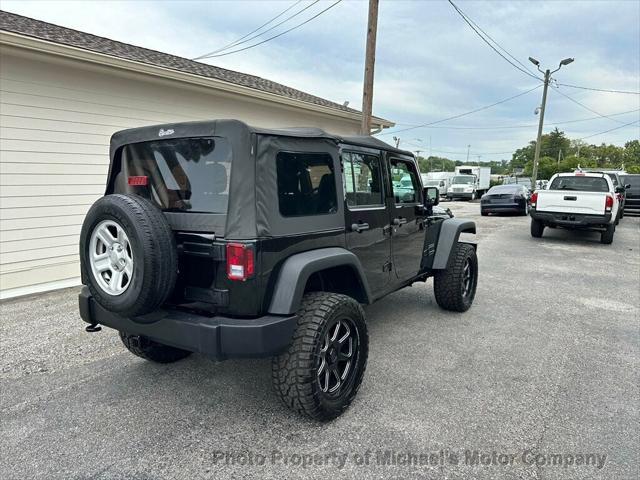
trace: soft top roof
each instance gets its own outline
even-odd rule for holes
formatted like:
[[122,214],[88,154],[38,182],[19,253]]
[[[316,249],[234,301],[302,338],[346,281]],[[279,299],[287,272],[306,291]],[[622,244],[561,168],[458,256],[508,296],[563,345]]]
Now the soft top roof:
[[331,139],[339,143],[345,143],[382,150],[408,156],[414,156],[411,152],[396,148],[372,136],[342,136],[329,133],[319,128],[307,127],[296,127],[272,129],[266,128],[252,127],[241,121],[230,119],[213,120],[162,124],[124,130],[114,133],[111,139],[111,147],[112,153],[122,146],[128,144],[154,140],[196,136],[212,136],[235,130],[239,132],[282,137],[327,139]]

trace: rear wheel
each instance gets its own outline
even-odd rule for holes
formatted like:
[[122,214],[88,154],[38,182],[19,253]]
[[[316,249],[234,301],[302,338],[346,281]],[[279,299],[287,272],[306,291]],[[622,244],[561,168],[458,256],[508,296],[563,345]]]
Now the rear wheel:
[[615,225],[609,224],[606,229],[606,230],[601,233],[601,243],[604,244],[610,244],[612,243],[615,231]]
[[366,366],[368,354],[368,336],[363,310],[357,301],[345,295],[332,293],[315,292],[306,294],[298,313],[297,327],[288,350],[272,360],[272,379],[277,394],[285,405],[298,413],[320,421],[327,421],[337,417],[348,408],[358,391]]
[[476,290],[478,277],[478,266],[476,252],[472,245],[463,243],[458,243],[455,248],[451,265],[445,270],[438,270],[434,277],[434,290],[436,301],[440,307],[446,310],[463,312],[469,309],[472,305]]
[[488,216],[488,212],[484,210],[481,209],[481,216]]
[[545,227],[543,223],[538,220],[534,219],[531,219],[531,226],[530,228],[531,236],[537,238],[541,238]]
[[165,345],[156,342],[151,340],[147,337],[138,335],[131,335],[123,332],[119,332],[121,340],[125,347],[133,354],[141,358],[158,363],[171,363],[182,359],[192,354],[192,352]]

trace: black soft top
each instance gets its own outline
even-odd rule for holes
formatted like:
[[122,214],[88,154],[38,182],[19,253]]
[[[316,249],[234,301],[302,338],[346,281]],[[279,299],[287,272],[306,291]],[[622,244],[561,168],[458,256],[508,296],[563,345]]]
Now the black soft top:
[[119,173],[123,148],[127,145],[143,142],[181,138],[224,136],[230,144],[233,158],[229,182],[228,214],[164,212],[174,230],[202,232],[211,232],[230,239],[246,239],[333,230],[344,228],[343,202],[339,202],[336,213],[307,217],[283,217],[273,206],[278,204],[276,171],[274,167],[276,155],[282,151],[307,152],[311,153],[324,152],[330,155],[334,164],[336,192],[343,191],[339,155],[341,145],[349,145],[380,150],[389,154],[413,158],[410,152],[397,149],[373,137],[361,136],[337,136],[316,128],[267,129],[251,127],[243,122],[235,120],[213,120],[157,125],[119,131],[112,136],[110,148],[111,163],[106,194],[112,193]]
[[344,143],[377,149],[404,155],[413,156],[412,152],[396,148],[374,137],[361,135],[353,136],[342,136],[329,133],[319,128],[308,127],[268,128],[253,127],[239,120],[227,119],[162,124],[129,129],[116,132],[111,139],[111,145],[112,159],[114,151],[127,144],[169,138],[217,135],[235,130],[239,133],[257,134],[281,137],[328,139],[333,140],[337,143]]

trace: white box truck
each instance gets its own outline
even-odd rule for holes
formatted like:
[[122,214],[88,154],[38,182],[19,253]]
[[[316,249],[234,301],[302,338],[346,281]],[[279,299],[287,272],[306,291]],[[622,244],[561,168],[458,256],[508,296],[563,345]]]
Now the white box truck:
[[421,174],[424,187],[437,187],[439,191],[440,196],[446,197],[448,188],[451,184],[451,178],[455,176],[455,172],[430,172],[425,174]]
[[451,180],[451,185],[447,190],[447,198],[450,200],[462,198],[472,200],[481,197],[490,187],[491,167],[469,166],[455,166],[455,175]]

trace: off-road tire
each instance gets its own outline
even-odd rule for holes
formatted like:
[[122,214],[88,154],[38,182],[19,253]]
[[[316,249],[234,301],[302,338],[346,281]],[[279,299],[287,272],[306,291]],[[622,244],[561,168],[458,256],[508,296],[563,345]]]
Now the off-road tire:
[[531,236],[537,238],[541,238],[545,227],[543,223],[538,220],[532,218],[531,220],[531,224],[530,228]]
[[[346,295],[322,292],[313,292],[305,295],[298,313],[297,326],[290,345],[287,350],[272,360],[272,379],[276,393],[284,405],[300,414],[319,421],[329,421],[339,416],[347,409],[358,392],[366,367],[368,352],[368,336],[363,309],[357,301]],[[349,319],[355,326],[359,337],[357,357],[354,361],[354,370],[344,388],[336,398],[331,398],[322,391],[318,378],[319,354],[326,331],[335,319]]]
[[120,337],[123,344],[130,352],[139,357],[153,362],[166,364],[175,362],[189,356],[192,352],[161,344],[154,341],[145,336],[131,335],[124,332],[119,332]]
[[483,210],[481,210],[481,216],[488,216],[488,212]]
[[606,228],[606,230],[601,233],[601,243],[604,244],[611,244],[613,241],[615,230],[615,225],[609,224]]
[[[444,270],[438,270],[434,277],[434,292],[436,301],[441,308],[451,311],[463,312],[468,310],[472,305],[476,290],[478,277],[478,265],[476,252],[472,245],[460,242],[454,247],[453,256],[450,266]],[[467,262],[468,261],[472,270],[472,279],[469,292],[465,295],[463,281],[464,269]]]
[[[178,266],[177,249],[173,233],[165,217],[157,206],[141,196],[130,194],[106,195],[95,202],[85,217],[80,237],[80,249],[81,271],[83,283],[87,285],[94,299],[106,309],[126,317],[137,317],[155,310],[163,304],[172,292],[175,286]],[[89,251],[91,234],[98,224],[105,220],[114,220],[125,230],[131,245],[135,264],[130,284],[124,293],[116,296],[109,295],[97,283],[89,263]],[[136,319],[136,321],[144,322],[150,320]]]

